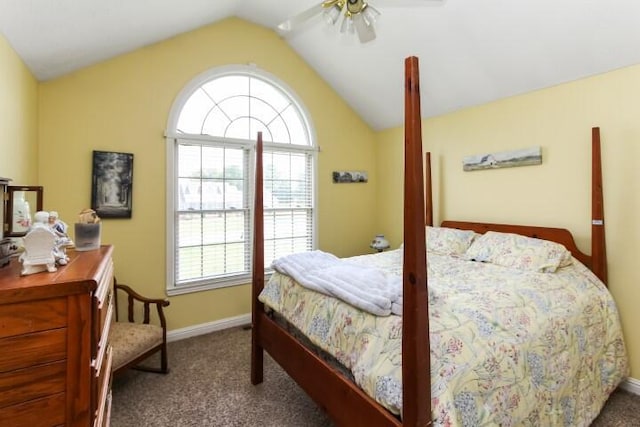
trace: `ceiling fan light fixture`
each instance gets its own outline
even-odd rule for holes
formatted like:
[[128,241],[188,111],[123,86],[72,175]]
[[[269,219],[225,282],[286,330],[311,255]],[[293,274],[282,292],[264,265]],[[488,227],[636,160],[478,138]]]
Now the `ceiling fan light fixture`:
[[337,21],[340,16],[342,9],[342,7],[337,3],[336,3],[331,6],[326,8],[325,9],[323,13],[323,17],[327,24],[334,25]]
[[341,23],[340,28],[340,32],[343,33],[347,33],[353,34],[355,31],[353,26],[353,22],[351,18],[345,14]]
[[[301,25],[306,21],[318,15],[322,14],[325,21],[330,25],[336,25],[342,14],[342,20],[339,27],[341,33],[357,33],[361,42],[365,43],[376,38],[374,26],[381,14],[378,10],[369,4],[367,0],[321,0],[313,6],[289,18],[277,26],[277,31],[281,34],[285,34],[290,32]],[[426,5],[441,5],[447,0],[404,0]]]
[[375,33],[373,26],[380,14],[378,10],[371,6],[365,0],[326,0],[321,4],[324,9],[323,15],[325,20],[328,24],[335,25],[339,18],[340,13],[344,15],[340,25],[340,33],[357,33],[361,42],[364,43],[375,39]]
[[291,17],[277,26],[278,32],[285,33],[292,31],[304,22],[321,13],[323,18],[329,25],[336,25],[342,14],[342,20],[339,27],[341,33],[348,33],[352,34],[357,33],[362,44],[372,40],[376,37],[374,25],[381,13],[365,0],[323,0],[314,6]]
[[359,13],[352,16],[353,24],[358,35],[358,37],[361,43],[366,43],[375,39],[376,37],[375,31],[373,25],[368,25],[364,18],[363,13]]
[[351,15],[355,15],[359,14],[366,8],[367,4],[367,2],[363,0],[346,0],[346,12],[350,13]]
[[377,18],[382,14],[379,11],[369,4],[365,4],[363,8],[361,13],[366,23],[370,26],[377,22]]

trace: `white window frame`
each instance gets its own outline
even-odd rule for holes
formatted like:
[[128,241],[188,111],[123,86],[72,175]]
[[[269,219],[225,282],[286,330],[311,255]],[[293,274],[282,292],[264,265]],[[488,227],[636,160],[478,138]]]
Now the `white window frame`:
[[[310,146],[265,142],[263,143],[264,151],[272,150],[291,152],[297,151],[312,154],[312,248],[317,249],[317,192],[317,155],[318,151],[315,132],[308,111],[293,90],[275,76],[252,65],[231,65],[210,69],[193,78],[180,92],[173,103],[168,120],[165,135],[166,157],[166,287],[168,295],[177,295],[232,286],[249,284],[251,280],[251,273],[226,276],[218,279],[205,279],[188,284],[177,285],[175,278],[176,246],[175,232],[176,226],[174,219],[177,206],[177,162],[176,147],[179,140],[209,142],[216,144],[221,142],[237,144],[238,148],[243,147],[249,150],[248,194],[252,233],[253,227],[254,211],[253,207],[255,175],[255,140],[250,140],[216,137],[208,135],[179,134],[176,129],[182,108],[194,92],[204,84],[211,80],[229,75],[244,75],[260,79],[272,85],[290,97],[301,115],[305,124]],[[253,242],[252,235],[247,241],[251,246]]]

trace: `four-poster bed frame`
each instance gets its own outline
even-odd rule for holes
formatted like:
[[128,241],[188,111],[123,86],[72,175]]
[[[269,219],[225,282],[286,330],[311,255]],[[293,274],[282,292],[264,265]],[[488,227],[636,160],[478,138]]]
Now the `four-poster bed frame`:
[[[404,231],[402,365],[402,390],[403,402],[402,421],[396,417],[367,395],[355,384],[301,343],[267,313],[258,297],[264,286],[263,190],[262,135],[258,135],[256,151],[256,174],[253,260],[251,380],[254,385],[263,382],[263,351],[267,351],[319,406],[324,409],[337,425],[351,426],[427,426],[432,424],[428,300],[425,225],[432,225],[430,155],[426,153],[426,192],[423,186],[423,172],[418,58],[410,57],[405,60],[405,162]],[[605,284],[607,277],[603,219],[603,205],[599,129],[593,127],[592,200],[592,256],[587,255],[579,251],[571,234],[567,229],[451,221],[444,221],[441,226],[473,230],[482,233],[490,230],[513,233],[550,240],[563,244],[575,257],[592,270]]]

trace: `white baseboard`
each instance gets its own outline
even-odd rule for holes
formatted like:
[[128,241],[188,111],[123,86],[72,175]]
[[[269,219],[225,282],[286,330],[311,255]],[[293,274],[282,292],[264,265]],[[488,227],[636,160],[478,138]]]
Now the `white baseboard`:
[[202,335],[213,332],[240,326],[251,325],[251,314],[242,315],[202,324],[187,327],[173,330],[167,332],[167,341],[171,342]]
[[638,395],[640,395],[640,380],[633,378],[629,377],[624,381],[620,384],[620,388],[631,393]]

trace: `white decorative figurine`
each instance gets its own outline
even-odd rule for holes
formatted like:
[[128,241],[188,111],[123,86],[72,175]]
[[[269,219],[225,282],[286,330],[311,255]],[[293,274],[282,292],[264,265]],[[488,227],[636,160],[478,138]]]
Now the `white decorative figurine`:
[[54,247],[54,255],[58,264],[61,265],[66,265],[69,259],[66,253],[66,248],[74,245],[73,242],[67,235],[68,225],[59,218],[58,212],[54,211],[50,211],[48,218],[48,223],[50,227],[56,235],[56,241]]
[[25,252],[21,254],[19,259],[22,263],[23,267],[20,275],[27,275],[45,271],[53,272],[57,270],[55,265],[56,261],[54,253],[54,248],[56,239],[56,235],[53,230],[49,227],[48,222],[49,215],[48,212],[38,211],[34,216],[34,222],[30,230],[24,238],[24,244]]
[[45,271],[54,272],[57,270],[56,263],[60,265],[66,265],[69,259],[65,252],[65,247],[69,245],[70,240],[66,237],[59,235],[50,225],[49,221],[50,213],[43,211],[38,211],[34,216],[34,222],[24,239],[24,250],[19,259],[23,266],[20,275],[27,275]]
[[54,211],[49,212],[48,222],[53,231],[57,233],[61,237],[67,237],[68,225],[63,221],[59,217],[58,212]]

